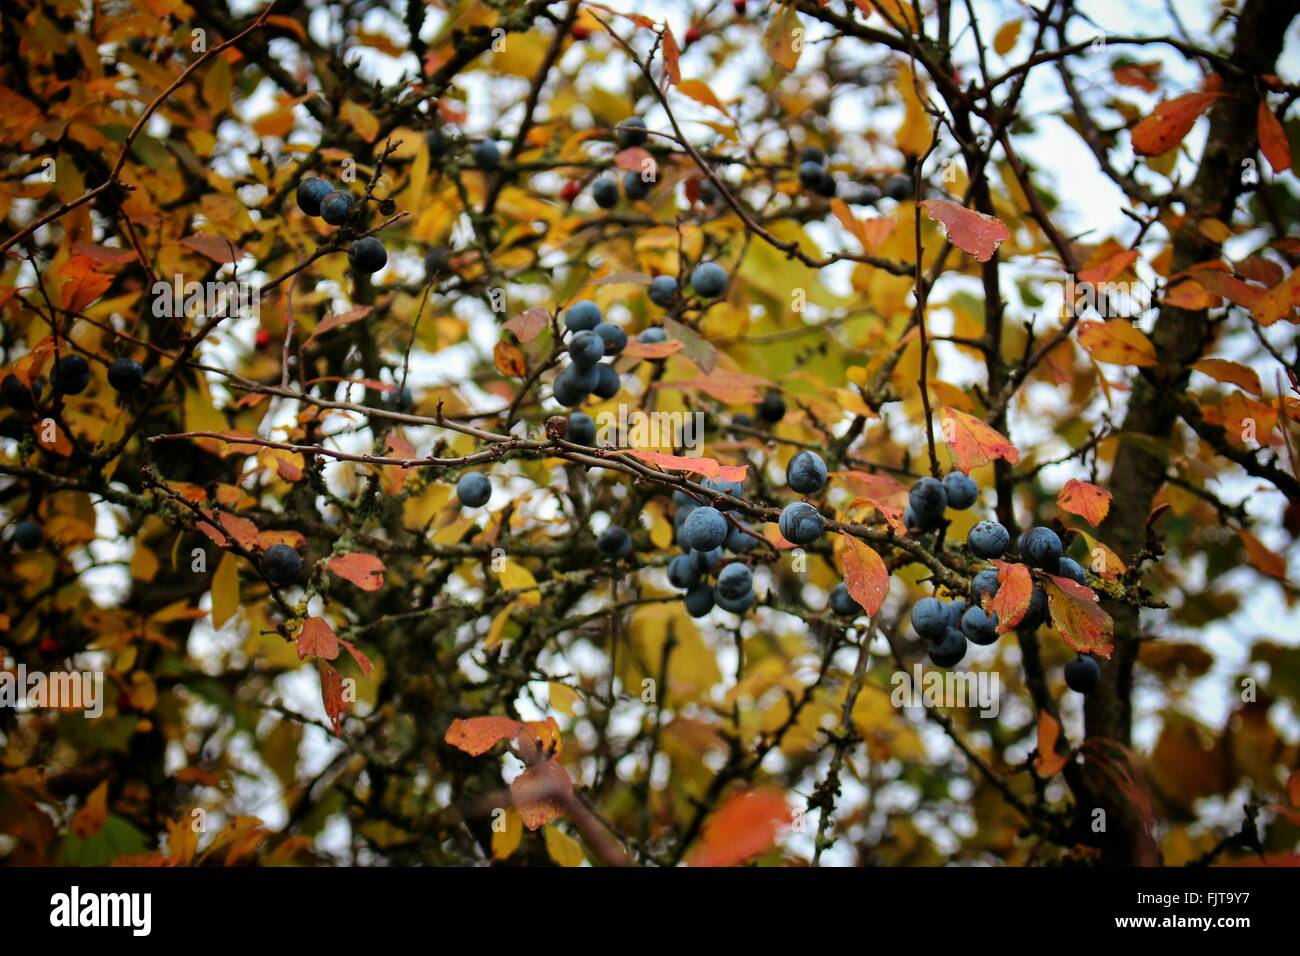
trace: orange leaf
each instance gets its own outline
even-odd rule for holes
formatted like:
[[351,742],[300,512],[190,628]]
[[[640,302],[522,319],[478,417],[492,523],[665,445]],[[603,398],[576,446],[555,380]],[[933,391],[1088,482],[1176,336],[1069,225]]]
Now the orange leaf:
[[645,359],[663,359],[683,350],[686,346],[680,341],[671,339],[661,342],[642,343],[636,340],[631,341],[620,355],[626,357]]
[[942,224],[949,240],[960,249],[972,255],[980,262],[987,262],[1002,242],[1010,238],[1010,231],[1001,220],[975,211],[948,200],[929,199],[920,204],[929,218]]
[[1262,394],[1262,387],[1257,373],[1251,368],[1232,361],[1218,358],[1207,358],[1192,364],[1193,368],[1219,381],[1236,385],[1258,396]]
[[1092,267],[1079,272],[1076,277],[1078,282],[1096,284],[1110,281],[1130,267],[1136,260],[1139,254],[1137,250],[1127,250],[1108,257],[1100,263]]
[[446,742],[473,756],[481,755],[491,749],[500,741],[511,739],[524,729],[524,725],[519,721],[501,716],[480,716],[466,719],[454,719],[444,736]]
[[1013,629],[1023,618],[1029,607],[1033,588],[1033,580],[1028,568],[1022,564],[994,560],[993,563],[997,569],[999,585],[997,592],[989,602],[987,610],[998,615],[997,634],[1006,633]]
[[1291,168],[1292,160],[1289,144],[1282,125],[1270,108],[1262,96],[1258,106],[1257,131],[1260,148],[1275,174]]
[[1061,583],[1062,579],[1049,575],[1044,584],[1048,598],[1050,615],[1054,624],[1067,644],[1079,653],[1091,653],[1108,659],[1112,650],[1111,638],[1113,634],[1114,624],[1110,616],[1098,605],[1069,592]]
[[1150,115],[1137,124],[1133,129],[1131,135],[1135,152],[1141,155],[1160,155],[1177,146],[1185,137],[1199,117],[1221,93],[1195,91],[1159,103]]
[[195,233],[180,240],[181,245],[199,253],[219,264],[228,264],[236,262],[248,254],[232,241],[223,236],[211,233]]
[[503,340],[498,342],[494,348],[494,362],[497,369],[505,376],[520,378],[524,377],[527,371],[524,358],[519,349],[510,343]]
[[1099,526],[1109,511],[1110,502],[1112,497],[1110,493],[1094,484],[1071,478],[1058,494],[1057,503],[1062,510],[1082,517],[1092,525]]
[[670,27],[665,23],[662,34],[663,40],[663,54],[666,74],[670,83],[675,85],[681,83],[681,75],[679,62],[680,56],[680,49]]
[[768,850],[774,843],[780,829],[789,824],[791,813],[784,794],[770,787],[734,795],[705,820],[700,841],[693,849],[688,858],[689,865],[697,867],[724,867],[736,865]]
[[339,638],[338,643],[342,644],[348,651],[363,673],[368,676],[373,671],[373,665],[369,658],[349,641]]
[[207,520],[197,522],[196,528],[210,538],[215,544],[225,547],[230,542],[235,542],[248,551],[258,547],[259,537],[259,529],[252,521],[232,514],[203,509],[202,513]]
[[528,830],[536,830],[560,817],[573,796],[573,782],[567,771],[553,760],[548,759],[529,768],[512,781],[510,787],[513,802]]
[[108,780],[104,779],[86,799],[84,805],[72,816],[71,829],[74,835],[83,840],[88,839],[100,831],[107,821],[108,813],[107,801],[108,787]]
[[88,256],[78,255],[68,260],[60,270],[60,274],[68,277],[68,281],[62,287],[63,308],[75,312],[80,311],[103,294],[113,282],[113,276],[95,270],[96,262]]
[[1007,438],[979,419],[949,406],[943,406],[941,424],[945,442],[949,445],[958,468],[968,474],[972,468],[985,465],[996,459],[1003,459],[1012,464],[1018,463],[1020,456],[1018,451]]
[[1050,778],[1059,773],[1068,762],[1068,754],[1057,754],[1056,746],[1060,736],[1061,728],[1059,722],[1046,711],[1041,711],[1038,728],[1038,752],[1034,764],[1035,770],[1040,778]]
[[1300,269],[1296,269],[1284,280],[1266,292],[1252,310],[1253,318],[1263,326],[1269,326],[1282,319],[1294,322],[1294,309],[1300,305]]
[[1078,338],[1080,345],[1098,361],[1119,365],[1150,366],[1156,364],[1156,354],[1154,346],[1145,334],[1129,322],[1122,319],[1110,319],[1103,322],[1087,320],[1078,323]]
[[305,621],[296,639],[297,652],[300,659],[310,655],[329,660],[335,659],[339,652],[339,643],[334,631],[326,621],[319,617],[310,617]]
[[1287,796],[1291,806],[1300,808],[1300,769],[1292,772],[1287,780],[1286,787]]
[[1285,558],[1269,549],[1255,535],[1243,529],[1237,532],[1245,547],[1249,563],[1262,573],[1281,581],[1286,581],[1287,565]]
[[841,199],[833,198],[830,204],[832,211],[848,231],[853,234],[867,254],[873,252],[890,236],[897,224],[895,219],[884,217],[875,217],[865,221],[859,220]]
[[375,591],[381,589],[384,582],[385,566],[382,560],[375,556],[364,552],[351,552],[330,558],[327,566],[330,571],[365,591]]
[[665,386],[681,389],[693,388],[727,404],[757,403],[761,398],[760,389],[770,387],[773,383],[759,376],[723,369],[717,369],[707,376],[675,382]]
[[692,474],[699,474],[716,481],[744,482],[749,466],[722,465],[714,459],[705,457],[685,457],[652,450],[634,449],[627,449],[628,453],[651,463],[664,470],[680,471]]
[[846,587],[851,597],[870,615],[876,615],[889,592],[890,582],[888,570],[878,553],[864,542],[850,535],[843,536],[845,545],[842,557]]

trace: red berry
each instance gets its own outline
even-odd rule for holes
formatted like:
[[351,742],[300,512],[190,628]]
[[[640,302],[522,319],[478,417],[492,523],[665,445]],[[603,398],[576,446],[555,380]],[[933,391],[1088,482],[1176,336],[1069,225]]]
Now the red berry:
[[579,182],[575,180],[571,180],[565,183],[561,191],[561,196],[565,201],[570,202],[577,198],[581,190],[581,186]]
[[733,0],[733,7],[737,16],[744,16],[746,9],[746,0]]
[[571,29],[571,36],[576,40],[581,41],[586,39],[591,35],[591,31],[587,27],[576,24]]
[[265,348],[271,343],[271,335],[264,329],[259,329],[256,334],[255,341],[256,348]]
[[697,27],[692,26],[687,31],[684,38],[685,44],[690,44],[700,40],[701,34]]
[[56,657],[60,651],[60,643],[55,638],[47,637],[40,641],[38,647],[40,654],[48,658]]

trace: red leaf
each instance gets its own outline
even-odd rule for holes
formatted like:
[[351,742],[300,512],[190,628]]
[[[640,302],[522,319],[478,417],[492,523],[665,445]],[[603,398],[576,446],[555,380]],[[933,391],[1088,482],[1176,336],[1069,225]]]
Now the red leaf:
[[323,661],[318,661],[318,669],[320,674],[323,705],[327,716],[331,722],[336,736],[340,736],[341,722],[341,716],[346,708],[342,692],[342,680],[338,671]]
[[650,169],[654,168],[653,156],[645,149],[641,147],[629,147],[618,152],[614,158],[614,164],[616,168],[639,173],[646,168],[645,161],[650,161]]
[[1010,238],[1010,232],[1005,224],[998,219],[975,211],[948,200],[932,199],[923,201],[921,205],[928,217],[944,226],[948,239],[960,249],[972,255],[980,262],[987,262],[1002,242]]
[[353,323],[364,318],[371,312],[373,307],[367,306],[357,306],[343,313],[337,314],[331,313],[315,326],[306,341],[308,344],[326,332],[338,327]]
[[1261,150],[1276,174],[1291,168],[1292,160],[1289,144],[1282,125],[1270,108],[1265,99],[1261,97],[1258,109],[1257,132]]
[[297,637],[296,643],[299,659],[311,655],[327,660],[334,660],[339,654],[339,642],[331,626],[321,617],[310,617],[304,623]]
[[1151,114],[1136,125],[1131,134],[1134,150],[1141,155],[1160,155],[1177,146],[1191,129],[1197,119],[1222,93],[1197,91],[1184,94],[1171,100],[1163,101],[1156,106]]
[[1076,277],[1078,282],[1095,284],[1109,282],[1132,265],[1139,255],[1138,250],[1127,250],[1111,256],[1094,266],[1079,272]]
[[942,410],[942,429],[945,441],[950,447],[958,468],[968,474],[972,468],[988,464],[995,459],[1003,459],[1015,465],[1019,460],[1019,452],[1007,438],[979,419],[946,405]]
[[997,567],[999,586],[996,594],[989,600],[987,610],[991,613],[996,613],[998,617],[997,634],[1006,633],[1013,629],[1023,618],[1028,609],[1032,595],[1033,580],[1028,568],[1022,564],[994,560],[993,564]]
[[385,566],[382,560],[373,555],[362,552],[351,552],[346,554],[332,557],[327,565],[330,571],[365,591],[376,591],[383,587]]
[[1063,586],[1055,576],[1049,576],[1044,585],[1048,597],[1050,614],[1054,624],[1067,644],[1079,653],[1091,653],[1109,659],[1112,650],[1113,620],[1098,604],[1079,597]]
[[1057,503],[1058,507],[1067,512],[1080,516],[1094,526],[1099,526],[1108,513],[1112,496],[1109,492],[1091,483],[1071,478],[1058,494]]
[[567,771],[553,760],[549,759],[530,767],[512,781],[510,788],[513,802],[520,815],[525,826],[530,830],[536,830],[563,815],[573,795],[573,782]]
[[512,739],[525,727],[520,721],[501,716],[480,716],[466,719],[457,719],[452,722],[445,735],[446,742],[473,756],[482,755],[501,741]]
[[850,535],[844,535],[845,548],[842,556],[846,588],[850,595],[870,615],[876,615],[889,592],[890,582],[888,570],[878,553],[864,542]]
[[697,867],[724,867],[736,865],[766,851],[773,845],[780,830],[790,822],[791,814],[785,795],[775,789],[765,788],[756,791],[739,793],[731,797],[704,822],[701,839],[688,856],[689,865]]
[[211,233],[196,233],[180,240],[180,244],[207,257],[220,264],[228,264],[236,262],[248,254],[232,241],[223,236]]
[[534,339],[548,326],[550,319],[550,314],[547,309],[540,307],[534,307],[523,312],[504,323],[504,328],[510,331],[522,342],[528,342]]
[[342,644],[349,652],[365,676],[369,676],[373,669],[373,665],[368,656],[355,647],[352,643],[339,637],[338,643]]
[[73,244],[72,249],[74,257],[86,257],[101,265],[119,265],[137,260],[138,256],[133,249],[124,249],[100,245],[89,242],[80,241]]
[[692,474],[698,474],[717,481],[744,482],[749,466],[722,465],[713,458],[679,456],[653,450],[627,449],[627,453],[649,462],[664,470],[680,471]]
[[259,544],[259,530],[253,522],[247,519],[224,512],[215,512],[205,509],[201,511],[207,521],[197,521],[196,528],[220,546],[225,547],[232,541],[237,543],[246,550],[254,550]]

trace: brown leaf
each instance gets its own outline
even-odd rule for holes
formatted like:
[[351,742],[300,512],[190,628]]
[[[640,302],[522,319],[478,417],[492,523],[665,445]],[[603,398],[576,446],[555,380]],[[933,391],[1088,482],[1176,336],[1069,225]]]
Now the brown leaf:
[[929,218],[943,225],[949,240],[961,250],[972,255],[980,262],[987,262],[1002,242],[1010,238],[1010,231],[1000,219],[974,211],[949,200],[931,199],[922,201],[921,206]]
[[338,671],[323,661],[318,660],[317,667],[320,675],[323,705],[327,716],[333,727],[336,736],[340,736],[341,728],[341,716],[346,709],[343,697],[342,679]]
[[726,867],[736,865],[765,852],[772,847],[780,830],[791,822],[791,814],[785,795],[774,788],[764,788],[735,794],[710,815],[703,825],[701,838],[688,856],[688,863],[694,867]]
[[562,816],[573,797],[573,782],[567,771],[552,759],[547,759],[527,769],[512,781],[510,787],[513,802],[528,830],[536,830]]
[[1284,128],[1262,96],[1258,106],[1257,131],[1260,148],[1275,174],[1280,173],[1291,168],[1292,162],[1290,148]]
[[532,341],[548,326],[550,319],[550,312],[544,307],[533,307],[515,316],[506,322],[503,327],[510,331],[522,342],[526,343]]
[[507,717],[492,715],[453,720],[445,735],[446,742],[473,756],[482,755],[501,741],[511,739],[524,729],[524,725],[518,721]]
[[328,331],[363,319],[372,312],[373,306],[366,305],[364,306],[357,306],[345,312],[338,314],[331,313],[315,326],[305,342],[310,343]]
[[365,591],[376,591],[383,587],[385,569],[384,561],[373,555],[362,552],[351,552],[333,557],[328,562],[327,566],[332,573],[354,584]]
[[517,347],[507,341],[501,340],[494,346],[494,363],[497,369],[504,375],[510,377],[523,378],[527,373],[524,356]]
[[949,445],[958,468],[968,474],[972,468],[988,464],[995,459],[1003,459],[1014,465],[1019,462],[1020,454],[1007,438],[979,419],[949,406],[944,406],[941,411],[941,426],[945,441]]
[[310,617],[305,620],[296,640],[297,653],[300,659],[310,655],[327,660],[334,660],[339,654],[339,642],[331,626],[321,617]]
[[1112,496],[1109,492],[1089,482],[1072,479],[1061,489],[1057,499],[1057,505],[1064,511],[1080,516],[1094,526],[1099,526],[1108,513]]
[[843,535],[844,550],[842,555],[845,583],[850,596],[870,615],[876,615],[889,592],[890,580],[888,570],[878,553],[863,541],[850,535]]
[[1198,117],[1223,93],[1196,91],[1184,94],[1171,100],[1163,101],[1156,106],[1151,114],[1136,125],[1131,132],[1132,143],[1136,154],[1153,156],[1162,154],[1177,146],[1191,129]]
[[1239,529],[1238,534],[1245,548],[1249,563],[1263,574],[1283,582],[1287,581],[1287,563],[1285,558],[1268,548],[1254,535],[1244,529]]
[[1044,585],[1048,598],[1050,615],[1053,623],[1067,644],[1079,653],[1090,653],[1109,659],[1112,649],[1111,639],[1114,629],[1113,619],[1097,604],[1083,599],[1067,591],[1058,578],[1050,575]]
[[238,261],[249,254],[224,236],[212,233],[195,233],[180,240],[181,245],[199,253],[219,264],[230,264]]
[[1057,753],[1056,746],[1061,734],[1060,723],[1046,711],[1040,711],[1038,730],[1038,753],[1034,762],[1035,770],[1039,777],[1046,779],[1055,776],[1064,768],[1068,761],[1070,755]]
[[1030,605],[1033,587],[1033,580],[1028,568],[1022,564],[994,560],[993,563],[997,569],[999,585],[997,592],[989,601],[987,610],[998,615],[997,634],[1008,633],[1022,620]]

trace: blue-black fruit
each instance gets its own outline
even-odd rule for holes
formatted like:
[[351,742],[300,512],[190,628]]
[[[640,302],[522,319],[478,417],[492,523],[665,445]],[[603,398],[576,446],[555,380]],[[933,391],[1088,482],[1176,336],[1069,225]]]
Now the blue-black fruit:
[[123,356],[114,360],[110,365],[107,372],[107,376],[110,386],[119,393],[126,394],[132,393],[139,389],[143,382],[143,369],[140,363],[129,357]]
[[486,504],[490,498],[492,490],[490,480],[480,472],[468,472],[459,479],[456,486],[457,495],[461,504],[467,507],[479,507]]
[[325,180],[317,177],[309,177],[300,182],[296,191],[296,198],[299,208],[307,215],[313,217],[321,216],[321,201],[333,191],[333,186]]
[[74,353],[62,357],[54,367],[52,374],[52,384],[55,390],[63,394],[72,395],[78,394],[85,390],[90,381],[90,371],[88,363],[84,357]]
[[280,585],[290,584],[298,580],[302,571],[302,558],[297,550],[285,544],[276,544],[267,549],[263,554],[261,564],[264,575],[273,583]]

